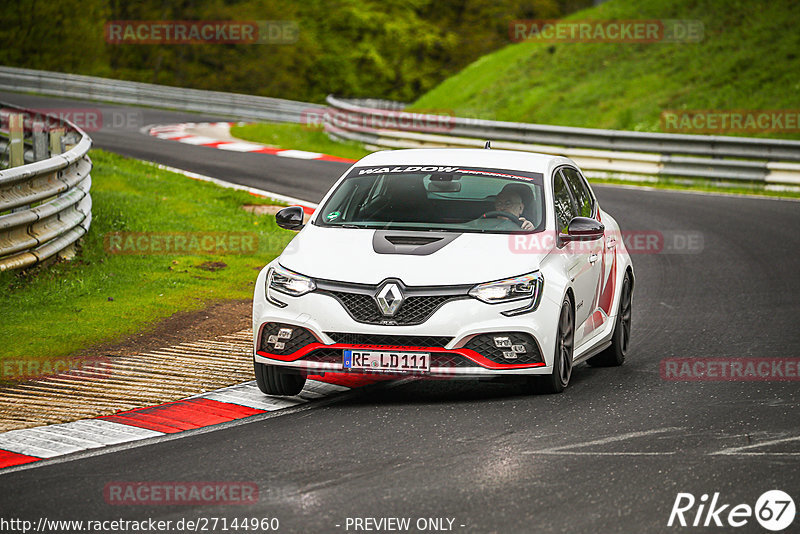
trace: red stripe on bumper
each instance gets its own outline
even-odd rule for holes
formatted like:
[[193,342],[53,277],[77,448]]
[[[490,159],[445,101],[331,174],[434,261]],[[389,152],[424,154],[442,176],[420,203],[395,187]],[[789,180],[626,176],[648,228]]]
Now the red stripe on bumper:
[[33,462],[41,460],[40,458],[3,450],[0,450],[0,468],[4,468]]
[[266,412],[253,408],[201,398],[163,404],[158,406],[137,409],[99,418],[105,420],[165,433],[175,433],[187,430],[204,427],[247,417]]
[[492,370],[533,368],[546,366],[544,362],[525,364],[503,364],[492,361],[474,350],[463,348],[445,349],[440,347],[394,346],[363,344],[356,345],[339,343],[331,345],[327,345],[318,342],[307,345],[288,355],[275,355],[258,349],[257,354],[277,361],[292,362],[300,360],[309,353],[320,348],[362,350],[369,350],[384,351],[388,350],[400,352],[404,351],[427,352],[434,354],[458,354],[472,361],[482,367]]

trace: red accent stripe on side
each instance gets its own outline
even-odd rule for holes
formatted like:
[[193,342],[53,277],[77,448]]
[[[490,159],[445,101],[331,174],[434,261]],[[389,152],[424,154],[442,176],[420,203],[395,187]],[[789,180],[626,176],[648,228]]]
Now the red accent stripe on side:
[[0,468],[4,468],[33,462],[41,460],[40,458],[3,450],[0,450]]
[[317,158],[315,158],[316,160],[329,161],[348,163],[354,163],[359,160],[357,160],[346,158],[338,157],[325,154]]
[[616,277],[617,261],[617,252],[615,247],[613,251],[612,263],[610,269],[608,280],[600,296],[598,305],[602,309],[609,315],[611,315],[611,308],[614,298]]
[[244,406],[201,398],[174,402],[152,407],[142,408],[99,418],[106,420],[123,424],[166,433],[175,433],[187,430],[209,426],[247,417],[265,412],[265,411]]
[[310,215],[311,215],[314,213],[315,209],[307,206],[301,206],[305,214]]

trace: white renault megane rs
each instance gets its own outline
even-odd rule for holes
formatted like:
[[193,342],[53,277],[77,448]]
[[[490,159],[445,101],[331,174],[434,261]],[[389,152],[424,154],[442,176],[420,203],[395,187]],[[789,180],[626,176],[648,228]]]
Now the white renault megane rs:
[[294,395],[302,389],[307,375],[328,372],[433,377],[485,377],[499,375],[524,375],[539,392],[561,392],[568,384],[573,366],[582,361],[604,366],[621,365],[628,349],[634,274],[617,222],[600,208],[594,193],[576,165],[568,158],[512,151],[468,149],[416,149],[373,153],[355,164],[335,183],[305,226],[301,207],[286,207],[276,215],[279,227],[300,231],[277,259],[268,264],[258,275],[253,305],[254,365],[258,386],[267,395]]

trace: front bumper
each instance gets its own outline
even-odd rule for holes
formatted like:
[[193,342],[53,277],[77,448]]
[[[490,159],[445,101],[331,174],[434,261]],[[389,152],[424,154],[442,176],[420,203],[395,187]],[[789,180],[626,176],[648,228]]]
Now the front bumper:
[[[367,324],[355,320],[337,299],[323,293],[313,292],[300,297],[281,295],[281,300],[288,305],[281,308],[267,302],[263,292],[266,268],[259,276],[254,297],[253,320],[254,359],[258,363],[303,369],[311,373],[348,372],[343,363],[343,352],[346,348],[406,352],[425,352],[431,354],[431,369],[422,376],[436,377],[483,377],[499,375],[549,374],[552,370],[559,305],[552,302],[557,299],[542,298],[538,308],[533,312],[511,317],[504,316],[501,312],[520,308],[520,301],[501,304],[487,304],[470,297],[446,302],[421,324],[410,326],[394,326]],[[528,350],[537,352],[535,361],[529,357],[523,358],[526,363],[500,358],[486,342],[485,334],[506,335],[510,333],[527,342]],[[275,323],[291,329],[302,329],[308,335],[278,351],[266,341],[276,333]],[[395,371],[380,374],[403,374]]]

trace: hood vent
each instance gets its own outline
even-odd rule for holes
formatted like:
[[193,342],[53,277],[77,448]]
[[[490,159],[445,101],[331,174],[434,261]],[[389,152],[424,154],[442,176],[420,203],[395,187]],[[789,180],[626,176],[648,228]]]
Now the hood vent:
[[460,234],[452,232],[425,232],[376,230],[373,236],[373,250],[379,254],[427,255],[438,251],[457,238]]
[[427,245],[441,240],[441,237],[421,236],[399,235],[388,235],[384,238],[394,245],[407,245],[418,246]]

